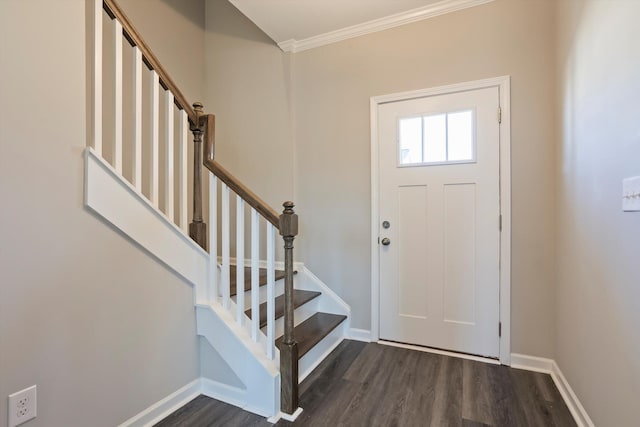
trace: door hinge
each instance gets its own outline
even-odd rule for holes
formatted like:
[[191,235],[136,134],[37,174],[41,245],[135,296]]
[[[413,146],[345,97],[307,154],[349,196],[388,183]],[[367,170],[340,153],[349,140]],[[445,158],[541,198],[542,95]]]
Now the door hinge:
[[503,224],[502,216],[503,215],[499,215],[499,231],[502,232],[502,227],[503,229],[502,222]]
[[498,106],[498,123],[501,124],[502,120],[502,111],[501,106]]
[[502,327],[501,327],[502,325],[500,321],[499,323],[499,337],[501,337],[501,331]]

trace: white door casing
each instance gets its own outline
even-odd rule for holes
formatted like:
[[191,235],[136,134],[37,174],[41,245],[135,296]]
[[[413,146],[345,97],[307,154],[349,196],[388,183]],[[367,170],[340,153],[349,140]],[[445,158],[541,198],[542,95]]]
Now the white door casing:
[[[510,227],[509,104],[509,77],[371,98],[372,122],[372,340],[384,339],[498,358],[504,364],[509,364]],[[473,160],[454,164],[399,165],[398,120],[403,118],[464,110],[473,112],[476,126],[475,156]],[[389,246],[380,246],[377,240],[386,237],[392,241]],[[390,228],[381,228],[382,221],[389,221]],[[502,322],[502,336],[498,335],[499,322]],[[503,233],[498,229],[501,214]],[[497,121],[501,112],[502,124]]]

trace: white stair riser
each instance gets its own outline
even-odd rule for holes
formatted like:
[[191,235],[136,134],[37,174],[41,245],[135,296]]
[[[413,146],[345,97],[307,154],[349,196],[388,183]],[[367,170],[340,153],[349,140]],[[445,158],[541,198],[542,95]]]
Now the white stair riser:
[[[274,293],[276,297],[284,293],[284,281],[283,279],[276,282],[274,289]],[[259,299],[260,303],[266,302],[267,298],[267,286],[261,286],[259,290]],[[251,309],[251,291],[245,291],[244,298],[245,306],[245,310]],[[233,296],[231,299],[235,302],[237,301],[237,296]]]
[[[312,316],[317,313],[317,300],[321,297],[317,297],[305,304],[297,308],[294,312],[294,326],[297,326]],[[278,338],[284,334],[284,317],[280,317],[279,319],[276,319],[275,326],[275,337]],[[261,330],[266,334],[266,327]]]
[[306,354],[299,360],[299,382],[303,381],[346,337],[348,332],[348,322],[345,320],[319,342]]

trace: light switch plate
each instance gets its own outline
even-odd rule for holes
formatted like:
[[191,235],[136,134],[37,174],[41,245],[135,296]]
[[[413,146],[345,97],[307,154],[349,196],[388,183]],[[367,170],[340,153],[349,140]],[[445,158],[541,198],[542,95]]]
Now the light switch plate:
[[622,205],[623,211],[628,212],[640,212],[640,175],[635,177],[627,178],[623,180],[623,184]]

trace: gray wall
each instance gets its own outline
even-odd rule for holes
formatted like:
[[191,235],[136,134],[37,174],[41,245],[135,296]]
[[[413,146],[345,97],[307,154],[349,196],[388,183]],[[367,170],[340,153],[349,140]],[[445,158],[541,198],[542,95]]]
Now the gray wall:
[[638,426],[638,397],[640,393],[640,284],[638,272],[640,248],[640,213],[622,213],[621,208],[622,178],[640,175],[640,57],[638,48],[640,5],[636,0],[602,1],[563,1],[558,3],[558,67],[560,127],[557,172],[558,179],[557,296],[557,362],[596,426]]
[[[7,425],[6,395],[33,384],[38,384],[38,417],[27,426],[114,426],[132,416],[198,377],[199,371],[192,288],[83,207],[83,152],[86,142],[85,0],[36,1],[4,0],[0,4],[0,180],[0,322],[0,426]],[[167,57],[169,69],[177,69],[176,81],[189,81],[195,91],[202,72],[180,71]],[[173,47],[180,50],[192,45],[191,35],[176,32],[172,35],[182,41]],[[148,11],[165,10],[170,23],[182,20],[183,13],[159,7]],[[164,31],[172,32],[181,26],[164,26]],[[147,39],[154,45],[154,36]]]
[[226,0],[207,0],[206,5],[206,111],[216,114],[216,158],[237,177],[270,204],[279,210],[283,201],[291,198],[293,194],[292,114],[290,100],[290,66],[288,60],[276,44]]
[[[353,307],[353,327],[370,330],[370,149],[369,100],[372,96],[504,75],[512,75],[513,270],[512,289],[513,352],[554,357],[554,233],[555,219],[554,178],[554,3],[499,0],[486,5],[291,55],[282,53],[254,25],[224,1],[207,0],[207,95],[217,114],[219,160],[275,206],[292,191],[300,216],[301,232],[296,244],[297,257]],[[279,168],[292,162],[293,175]],[[288,125],[292,132],[291,142],[286,141]]]
[[512,76],[512,340],[512,351],[541,356],[553,356],[554,330],[553,287],[554,200],[553,179],[553,40],[553,2],[498,0],[489,4],[296,54],[295,59],[296,140],[298,172],[296,182],[303,237],[299,242],[300,256],[323,281],[331,286],[353,307],[353,327],[370,329],[370,122],[369,100],[372,96],[504,75]]
[[174,79],[189,102],[202,101],[203,92],[205,85],[204,49],[205,37],[205,0],[117,0],[120,5],[170,75]]

